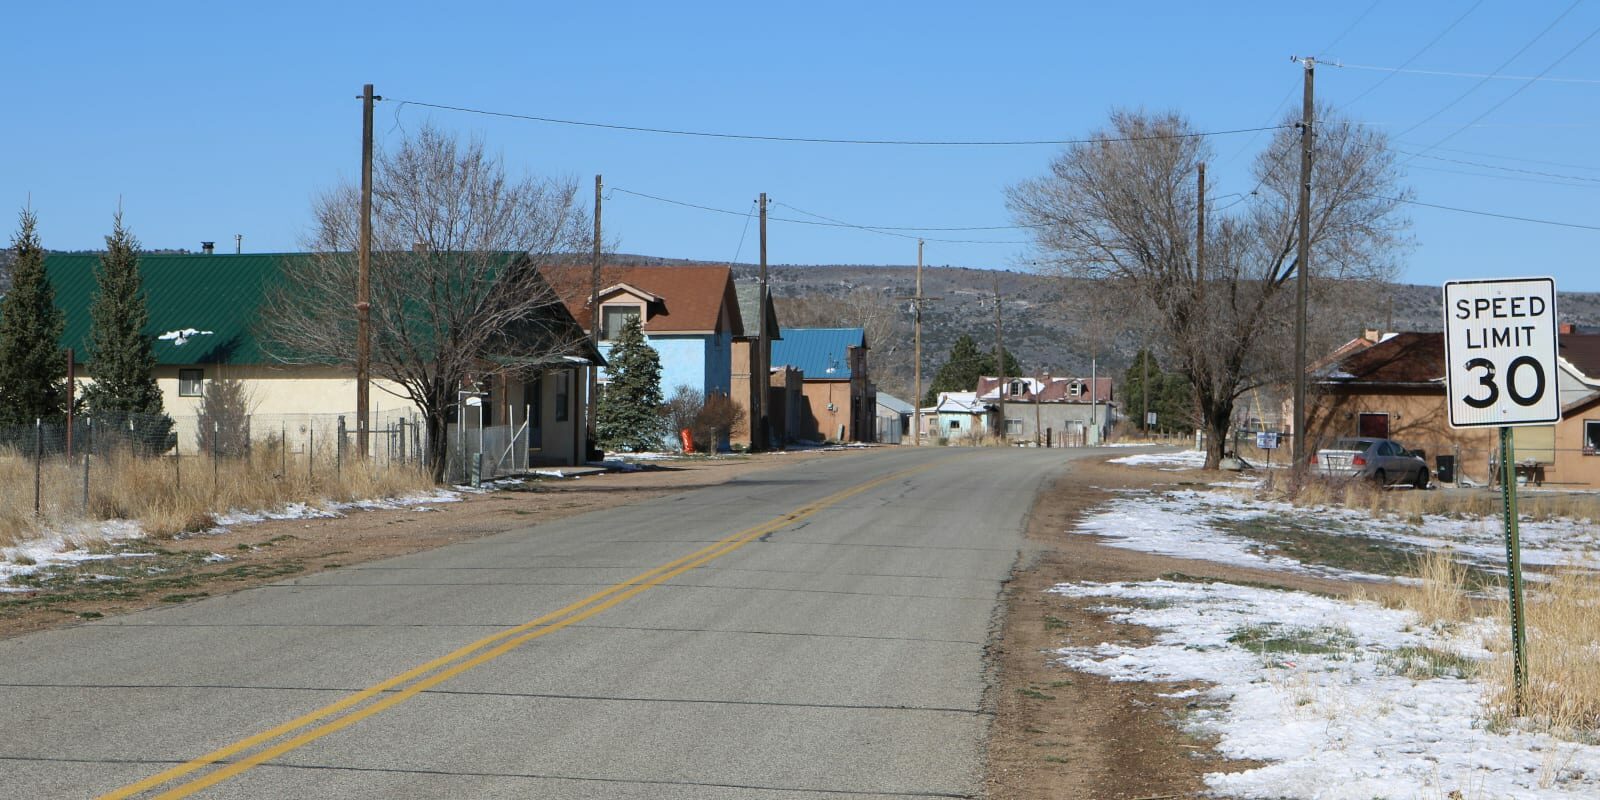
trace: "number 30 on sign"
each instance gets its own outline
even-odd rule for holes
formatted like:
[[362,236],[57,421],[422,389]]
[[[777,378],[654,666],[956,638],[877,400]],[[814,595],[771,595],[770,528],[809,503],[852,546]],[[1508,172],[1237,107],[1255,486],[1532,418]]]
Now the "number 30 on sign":
[[1556,295],[1552,277],[1447,282],[1444,288],[1446,380],[1451,427],[1546,425],[1559,421],[1560,405],[1558,388]]

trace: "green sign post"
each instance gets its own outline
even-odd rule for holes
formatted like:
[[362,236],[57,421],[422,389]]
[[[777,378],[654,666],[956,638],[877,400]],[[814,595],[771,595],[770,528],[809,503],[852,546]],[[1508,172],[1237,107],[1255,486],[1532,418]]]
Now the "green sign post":
[[1553,425],[1559,421],[1556,293],[1553,279],[1546,277],[1450,281],[1444,286],[1446,384],[1450,426],[1454,428],[1499,427],[1499,464],[1506,543],[1514,683],[1514,714],[1522,716],[1528,675],[1525,641],[1525,611],[1521,570],[1513,426]]

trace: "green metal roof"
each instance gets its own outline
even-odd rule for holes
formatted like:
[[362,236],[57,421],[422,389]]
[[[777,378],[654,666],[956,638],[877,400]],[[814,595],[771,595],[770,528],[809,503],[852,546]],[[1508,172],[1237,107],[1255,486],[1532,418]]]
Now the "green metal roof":
[[[252,330],[267,287],[278,283],[284,263],[303,254],[198,255],[172,254],[140,254],[139,264],[150,321],[144,333],[152,337],[171,331],[192,328],[213,333],[194,337],[181,347],[168,340],[153,342],[157,363],[169,365],[216,364],[246,365],[268,362]],[[48,254],[45,268],[55,291],[56,304],[64,312],[66,323],[60,345],[75,349],[79,361],[86,361],[90,327],[90,307],[96,287],[95,273],[101,263],[99,254]]]

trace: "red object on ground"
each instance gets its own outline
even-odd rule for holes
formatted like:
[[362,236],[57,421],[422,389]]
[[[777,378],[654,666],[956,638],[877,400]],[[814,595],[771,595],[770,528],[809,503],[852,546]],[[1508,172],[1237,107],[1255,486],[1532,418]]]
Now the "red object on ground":
[[680,437],[684,453],[695,453],[693,445],[692,435],[690,429],[685,428],[680,430]]

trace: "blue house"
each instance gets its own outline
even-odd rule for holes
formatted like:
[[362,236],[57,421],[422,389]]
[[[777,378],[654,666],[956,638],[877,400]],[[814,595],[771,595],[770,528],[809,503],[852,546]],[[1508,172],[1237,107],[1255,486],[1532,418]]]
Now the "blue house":
[[[707,396],[732,393],[732,340],[745,334],[731,270],[725,266],[672,266],[607,267],[602,270],[602,287],[599,294],[600,351],[608,356],[615,337],[629,319],[639,319],[648,344],[659,353],[662,368],[661,387],[668,398],[680,386],[687,386]],[[588,332],[594,316],[589,310],[588,269],[567,269],[551,281],[578,323]],[[602,369],[598,379],[603,385],[607,377]]]

